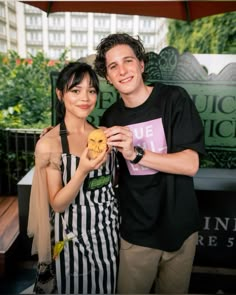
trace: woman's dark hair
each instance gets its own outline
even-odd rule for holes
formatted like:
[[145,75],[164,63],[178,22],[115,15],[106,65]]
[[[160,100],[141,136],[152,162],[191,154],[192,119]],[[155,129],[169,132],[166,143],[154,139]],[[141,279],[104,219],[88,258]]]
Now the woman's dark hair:
[[145,64],[146,62],[146,56],[144,47],[139,37],[135,38],[125,33],[114,33],[116,34],[111,34],[101,40],[100,44],[96,47],[97,52],[94,64],[95,70],[98,75],[102,77],[106,78],[107,71],[106,66],[106,60],[105,56],[108,50],[112,48],[117,45],[127,45],[131,47],[139,61],[144,61]]
[[[60,71],[57,80],[56,84],[56,88],[61,91],[62,95],[63,95],[75,86],[79,84],[83,79],[86,74],[88,74],[90,78],[90,85],[95,88],[95,89],[98,95],[99,91],[99,81],[97,76],[95,72],[90,65],[86,63],[74,62],[70,62]],[[58,99],[57,102],[56,108],[57,116],[57,121],[60,121],[59,122],[64,118],[65,114],[65,107],[63,101]]]

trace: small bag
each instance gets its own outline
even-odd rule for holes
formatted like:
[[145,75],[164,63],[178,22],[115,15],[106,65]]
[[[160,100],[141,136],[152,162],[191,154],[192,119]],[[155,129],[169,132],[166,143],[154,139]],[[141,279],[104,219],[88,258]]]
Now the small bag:
[[57,287],[55,269],[55,265],[54,261],[50,263],[38,263],[36,276],[36,280],[33,291],[37,294],[57,294]]

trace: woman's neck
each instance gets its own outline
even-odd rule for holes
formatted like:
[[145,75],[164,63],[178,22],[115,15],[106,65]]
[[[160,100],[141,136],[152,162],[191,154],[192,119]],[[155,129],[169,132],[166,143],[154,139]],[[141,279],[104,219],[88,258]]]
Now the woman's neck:
[[88,124],[87,120],[83,119],[78,119],[74,120],[68,119],[66,116],[65,119],[64,119],[67,131],[70,134],[77,133],[82,134],[86,132]]

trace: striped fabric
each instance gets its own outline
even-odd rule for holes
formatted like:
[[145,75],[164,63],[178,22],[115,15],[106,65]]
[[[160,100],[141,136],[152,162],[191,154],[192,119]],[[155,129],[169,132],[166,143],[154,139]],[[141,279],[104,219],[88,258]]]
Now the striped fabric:
[[[110,294],[115,293],[116,285],[118,250],[118,205],[114,193],[111,176],[115,163],[115,152],[112,151],[106,163],[100,169],[90,172],[83,184],[77,197],[63,213],[55,213],[54,228],[55,242],[61,241],[68,237],[74,236],[74,238],[65,244],[64,249],[56,260],[56,269],[58,289],[58,294],[76,294],[80,293],[87,294]],[[79,158],[70,154],[62,153],[62,176],[64,185],[70,180],[79,164]]]

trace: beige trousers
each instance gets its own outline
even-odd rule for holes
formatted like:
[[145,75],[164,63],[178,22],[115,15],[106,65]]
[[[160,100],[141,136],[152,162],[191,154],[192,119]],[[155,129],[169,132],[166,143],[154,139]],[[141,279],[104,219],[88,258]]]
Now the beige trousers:
[[198,233],[194,233],[187,239],[185,241],[180,249],[174,252],[167,252],[151,248],[148,248],[131,244],[121,238],[120,263],[118,277],[118,294],[148,294],[153,286],[155,293],[170,294],[184,294],[188,293],[189,284],[191,275],[192,267],[197,243]]

